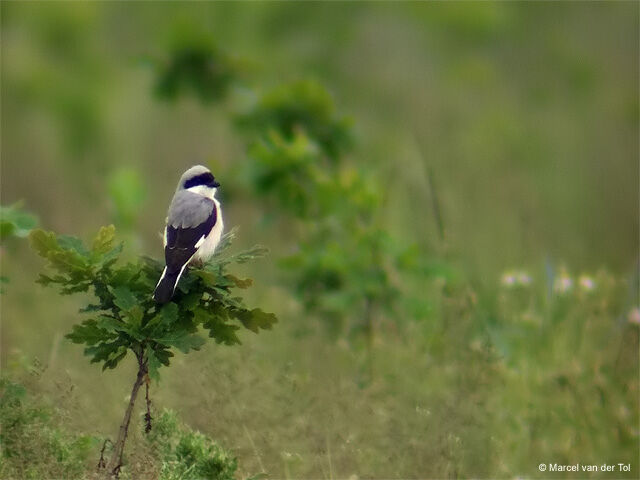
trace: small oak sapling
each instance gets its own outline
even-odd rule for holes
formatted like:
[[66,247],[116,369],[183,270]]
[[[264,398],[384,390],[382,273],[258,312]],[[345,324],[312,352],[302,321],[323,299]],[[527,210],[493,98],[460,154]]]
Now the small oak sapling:
[[[214,257],[201,268],[194,268],[180,281],[173,301],[161,306],[156,304],[151,295],[164,265],[160,261],[147,257],[140,257],[133,261],[120,260],[124,244],[115,242],[115,227],[111,225],[101,228],[89,248],[77,237],[61,235],[39,229],[30,232],[31,245],[37,253],[48,261],[47,274],[41,274],[37,282],[45,286],[56,285],[62,295],[86,292],[94,293],[95,301],[84,306],[79,312],[89,318],[75,325],[67,336],[72,342],[85,345],[84,353],[95,363],[102,363],[103,370],[116,368],[130,351],[134,356],[138,367],[130,398],[109,462],[100,462],[100,467],[106,467],[106,477],[117,476],[122,466],[124,448],[131,416],[140,387],[152,379],[158,379],[160,367],[169,365],[175,349],[185,353],[200,349],[206,343],[200,332],[204,330],[219,344],[231,345],[240,344],[237,331],[243,327],[257,334],[260,329],[270,329],[277,320],[275,316],[258,308],[248,309],[235,289],[245,289],[252,285],[252,280],[239,278],[228,272],[228,267],[235,263],[243,263],[265,255],[267,250],[260,246],[232,255],[225,252],[236,232],[232,231],[224,236]],[[145,420],[150,424],[151,419],[148,411]]]

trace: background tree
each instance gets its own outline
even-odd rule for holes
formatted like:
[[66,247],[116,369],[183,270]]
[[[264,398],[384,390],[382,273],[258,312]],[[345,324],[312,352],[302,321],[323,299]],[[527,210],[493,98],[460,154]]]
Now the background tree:
[[[173,85],[156,91],[164,100],[175,100],[181,95],[192,94],[210,107],[213,99],[221,100],[232,92],[231,88],[219,89],[217,85],[237,84],[242,88],[237,95],[245,101],[231,99],[233,121],[246,143],[247,158],[238,171],[246,189],[260,202],[265,201],[271,206],[271,215],[286,215],[299,223],[288,249],[297,251],[281,259],[279,264],[286,273],[285,284],[289,285],[310,316],[321,319],[333,339],[366,340],[369,378],[373,371],[372,354],[376,324],[381,323],[398,331],[409,316],[416,321],[424,319],[429,306],[424,290],[413,292],[405,283],[425,282],[437,276],[452,277],[451,269],[430,269],[425,249],[414,242],[402,240],[389,233],[385,217],[385,182],[345,159],[354,145],[353,120],[339,113],[331,94],[319,82],[309,79],[278,85],[264,92],[251,91],[239,73],[230,68],[229,55],[221,50],[210,36],[202,33],[193,37],[192,44],[182,38],[166,59],[157,61],[157,85]],[[194,57],[197,50],[198,62],[210,68],[196,68],[182,59]]]

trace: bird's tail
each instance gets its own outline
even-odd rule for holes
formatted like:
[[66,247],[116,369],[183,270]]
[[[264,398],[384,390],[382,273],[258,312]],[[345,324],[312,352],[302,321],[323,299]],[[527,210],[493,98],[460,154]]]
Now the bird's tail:
[[157,303],[162,304],[169,302],[173,296],[177,284],[184,269],[173,272],[169,271],[167,267],[165,266],[161,277],[155,289],[153,297]]

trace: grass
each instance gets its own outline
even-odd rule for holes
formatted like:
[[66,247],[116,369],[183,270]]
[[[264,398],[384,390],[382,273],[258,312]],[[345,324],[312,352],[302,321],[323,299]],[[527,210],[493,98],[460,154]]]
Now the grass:
[[[366,354],[341,342],[318,341],[324,334],[317,324],[301,335],[294,310],[284,317],[289,319],[266,337],[244,336],[245,344],[237,349],[211,346],[188,357],[179,356],[160,384],[151,388],[155,408],[172,408],[187,425],[210,436],[238,457],[238,476],[243,479],[263,471],[273,478],[411,478],[540,476],[536,465],[546,462],[570,463],[605,462],[631,463],[631,472],[617,475],[633,479],[637,465],[638,325],[627,320],[629,281],[603,272],[594,277],[597,288],[589,293],[578,288],[546,298],[547,286],[504,287],[497,284],[488,296],[466,286],[430,291],[436,313],[427,323],[409,325],[405,332],[378,330],[375,338],[372,381],[368,379]],[[94,432],[95,405],[101,405],[101,435],[116,427],[125,401],[109,400],[111,391],[127,390],[127,377],[92,369],[75,375],[73,395],[86,402],[87,416],[70,413],[73,431]],[[51,387],[59,382],[71,387],[61,370],[72,368],[74,350],[61,345],[58,367],[32,381],[32,388],[51,400],[60,395]],[[148,455],[136,460],[138,466],[150,461]],[[141,445],[140,432],[132,445]],[[59,404],[73,405],[72,397]],[[96,444],[91,457],[97,458]]]

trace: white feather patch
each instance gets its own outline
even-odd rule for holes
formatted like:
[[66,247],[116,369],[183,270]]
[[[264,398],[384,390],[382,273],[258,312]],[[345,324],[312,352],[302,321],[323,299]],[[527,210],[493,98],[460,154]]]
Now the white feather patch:
[[156,290],[157,289],[160,283],[161,283],[165,276],[166,275],[167,267],[165,266],[163,270],[162,274],[156,286]]
[[175,292],[180,279],[185,269],[185,268],[189,262],[193,257],[192,255],[191,259],[183,265],[177,278],[174,284],[173,289],[174,294]]

